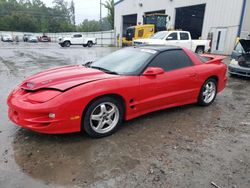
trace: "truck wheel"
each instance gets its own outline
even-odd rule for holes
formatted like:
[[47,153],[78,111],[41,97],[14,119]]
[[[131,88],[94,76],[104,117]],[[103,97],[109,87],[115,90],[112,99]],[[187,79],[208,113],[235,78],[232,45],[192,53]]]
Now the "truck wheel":
[[64,47],[64,44],[60,44],[61,47]]
[[70,45],[71,45],[69,41],[66,41],[63,43],[65,47],[70,47]]
[[93,42],[92,41],[88,41],[87,45],[88,47],[92,47],[93,46]]
[[83,44],[83,47],[87,47],[89,45],[87,44]]
[[199,54],[203,54],[204,52],[204,47],[197,47],[195,53]]

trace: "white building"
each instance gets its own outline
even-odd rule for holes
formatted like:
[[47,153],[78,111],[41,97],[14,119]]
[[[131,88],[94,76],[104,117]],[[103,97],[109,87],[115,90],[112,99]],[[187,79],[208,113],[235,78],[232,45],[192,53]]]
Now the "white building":
[[120,0],[115,2],[115,27],[116,35],[121,38],[124,34],[127,27],[141,23],[143,23],[143,15],[150,13],[165,13],[171,17],[170,21],[168,25],[168,29],[181,29],[190,31],[193,38],[198,38],[207,39],[208,35],[212,36],[212,53],[230,54],[233,49],[238,36],[245,38],[250,34],[250,0]]

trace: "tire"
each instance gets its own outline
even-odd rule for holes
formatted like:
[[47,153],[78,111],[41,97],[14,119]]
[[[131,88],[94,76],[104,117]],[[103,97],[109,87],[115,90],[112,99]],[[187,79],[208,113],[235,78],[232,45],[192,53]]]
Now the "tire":
[[64,47],[70,47],[70,45],[71,45],[69,41],[66,41],[63,43]]
[[61,47],[64,47],[64,44],[60,44]]
[[124,114],[124,109],[121,103],[117,100],[111,97],[103,97],[98,99],[97,99],[90,103],[85,111],[84,115],[83,113],[82,127],[89,136],[93,138],[99,138],[103,137],[108,136],[116,132],[122,123]]
[[92,47],[93,46],[93,42],[92,41],[88,41],[87,45],[88,47]]
[[212,104],[216,97],[217,93],[217,82],[214,78],[210,78],[202,85],[198,99],[198,104],[202,106],[207,106],[211,104]]
[[197,47],[195,53],[199,54],[203,54],[204,52],[204,48],[202,47]]
[[83,44],[83,47],[87,47],[88,45],[87,44]]

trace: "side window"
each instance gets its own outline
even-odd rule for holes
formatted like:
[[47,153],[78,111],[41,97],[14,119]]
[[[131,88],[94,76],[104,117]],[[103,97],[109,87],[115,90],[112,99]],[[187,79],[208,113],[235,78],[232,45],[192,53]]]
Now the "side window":
[[138,33],[138,37],[141,37],[139,38],[143,37],[144,32],[143,28],[142,30],[139,30]]
[[166,39],[167,40],[177,40],[177,33],[171,33],[171,35],[170,33]]
[[81,38],[83,36],[80,34],[76,34],[72,36],[75,38]]
[[152,67],[160,67],[164,69],[166,71],[170,71],[183,68],[186,67],[192,66],[193,64],[189,57],[186,54],[183,50],[172,50],[168,51],[162,52],[153,59],[149,66]]
[[180,40],[189,40],[189,36],[188,33],[180,32]]

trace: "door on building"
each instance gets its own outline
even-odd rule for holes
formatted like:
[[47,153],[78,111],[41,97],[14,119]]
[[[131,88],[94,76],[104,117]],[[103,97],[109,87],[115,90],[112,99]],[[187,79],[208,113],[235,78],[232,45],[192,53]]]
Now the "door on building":
[[225,48],[226,37],[227,33],[227,28],[216,28],[213,35],[212,46],[212,52],[215,53],[219,53],[219,54],[224,52]]
[[131,15],[127,15],[123,16],[123,37],[126,37],[126,32],[127,28],[133,26],[137,25],[137,14],[133,14]]
[[189,31],[191,33],[192,39],[197,39],[202,35],[202,31],[204,16],[206,4],[202,4],[198,5],[184,7],[176,8],[175,27],[175,29],[180,29],[185,31]]

